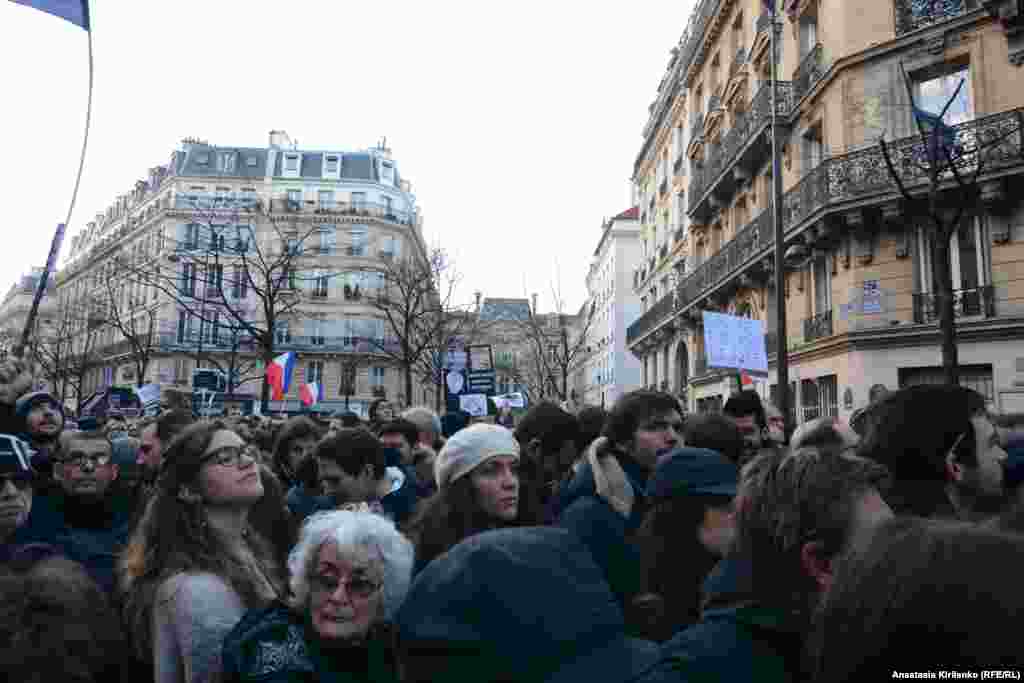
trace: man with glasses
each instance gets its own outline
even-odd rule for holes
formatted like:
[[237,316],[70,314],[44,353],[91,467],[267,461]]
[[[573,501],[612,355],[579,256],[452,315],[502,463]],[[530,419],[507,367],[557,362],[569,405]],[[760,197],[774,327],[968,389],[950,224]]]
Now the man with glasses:
[[112,460],[112,444],[101,430],[87,431],[67,431],[62,434],[53,473],[57,488],[50,494],[37,500],[29,524],[28,534],[33,541],[53,544],[69,557],[83,564],[97,582],[109,592],[113,589],[116,558],[125,544],[130,530],[131,502],[128,497],[115,495],[111,485],[117,479],[118,467]]

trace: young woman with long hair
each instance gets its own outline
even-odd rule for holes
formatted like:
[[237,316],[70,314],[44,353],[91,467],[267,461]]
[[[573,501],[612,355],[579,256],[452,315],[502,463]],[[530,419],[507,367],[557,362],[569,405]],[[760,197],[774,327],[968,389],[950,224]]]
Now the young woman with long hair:
[[477,424],[458,432],[449,439],[438,455],[435,464],[435,476],[439,491],[423,502],[406,530],[416,547],[416,571],[467,537],[487,530],[507,527],[536,525],[541,523],[541,513],[531,490],[520,485],[519,466],[519,445],[511,431],[503,427],[486,424]]
[[283,575],[266,543],[251,528],[246,519],[251,508],[265,494],[256,458],[241,438],[220,421],[193,424],[176,437],[167,450],[155,493],[121,560],[121,587],[124,594],[126,615],[140,658],[152,662],[155,683],[206,683],[220,674],[222,640],[249,608],[263,606],[284,593]]

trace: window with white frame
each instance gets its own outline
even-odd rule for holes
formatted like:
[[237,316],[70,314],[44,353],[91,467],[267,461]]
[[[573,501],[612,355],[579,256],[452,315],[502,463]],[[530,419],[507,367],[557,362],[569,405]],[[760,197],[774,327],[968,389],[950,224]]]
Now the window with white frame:
[[975,116],[973,101],[973,92],[969,64],[943,64],[914,75],[914,93],[917,106],[924,111],[938,115],[948,106],[942,120],[948,125],[953,126],[973,120]]
[[276,343],[281,344],[286,344],[291,343],[291,330],[289,321],[279,321],[276,325],[275,331]]
[[401,254],[401,239],[392,235],[387,235],[383,237],[381,242],[380,257],[387,260],[391,260],[399,258]]
[[287,192],[287,202],[290,209],[297,209],[301,206],[302,198],[302,190],[298,189],[289,189]]
[[374,366],[370,368],[370,385],[374,388],[383,388],[386,380],[386,368],[382,366]]
[[327,298],[329,285],[329,276],[326,270],[322,269],[316,269],[313,274],[313,278],[311,295],[316,298]]
[[322,175],[328,178],[338,179],[340,176],[340,166],[341,160],[340,155],[334,154],[324,154],[323,170]]
[[382,161],[381,166],[381,182],[386,185],[394,186],[395,182],[394,166],[392,161]]
[[313,318],[307,321],[308,329],[309,331],[310,343],[315,346],[322,346],[325,342],[325,320],[318,318]]
[[236,300],[245,299],[248,293],[248,274],[244,264],[236,264],[233,266],[232,285],[232,298]]
[[180,290],[181,294],[185,296],[195,296],[197,275],[196,268],[196,264],[192,263],[185,263],[182,267]]
[[187,343],[192,340],[193,326],[193,316],[185,310],[179,311],[177,330],[177,339],[178,343]]
[[815,258],[813,262],[815,315],[823,314],[831,311],[832,302],[831,285],[831,270],[829,266],[829,258],[823,254]]
[[352,225],[349,230],[350,236],[350,246],[348,251],[349,255],[356,256],[365,256],[368,239],[368,230],[366,225]]
[[312,361],[309,361],[306,368],[306,384],[318,383],[322,383],[324,372],[324,362],[319,360]]
[[321,209],[335,209],[335,194],[333,190],[318,190],[318,204]]
[[285,153],[283,161],[283,173],[284,177],[299,177],[301,166],[301,154],[297,153]]
[[328,224],[319,226],[318,235],[318,249],[320,254],[333,254],[335,250],[337,237],[337,230],[335,225],[331,224]]
[[[988,226],[986,217],[969,217],[964,219],[960,226],[953,235],[950,242],[950,263],[953,291],[964,292],[977,291],[978,288],[991,283],[991,261],[987,247],[988,241]],[[927,294],[938,292],[934,266],[934,238],[930,226],[917,229],[917,247],[915,255],[917,261],[918,291]]]
[[366,192],[355,192],[354,190],[351,194],[351,201],[352,207],[359,210],[366,208],[367,196]]
[[236,154],[233,152],[221,152],[218,156],[218,170],[225,173],[234,173],[236,166]]

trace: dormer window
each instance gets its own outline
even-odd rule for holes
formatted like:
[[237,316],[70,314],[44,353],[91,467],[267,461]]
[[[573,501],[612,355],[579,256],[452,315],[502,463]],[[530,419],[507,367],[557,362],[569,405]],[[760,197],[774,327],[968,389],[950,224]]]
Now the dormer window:
[[340,172],[340,156],[335,154],[329,154],[324,156],[323,172],[323,176],[338,179]]
[[248,158],[247,156],[247,166],[252,167],[256,167],[258,163],[258,161],[257,157],[253,156],[249,156]]
[[394,186],[394,169],[393,162],[387,161],[383,161],[381,164],[381,183]]
[[283,165],[284,177],[299,177],[301,164],[301,154],[288,153],[284,155]]
[[204,165],[209,163],[209,153],[199,153],[196,158],[198,164]]
[[218,168],[221,172],[232,173],[235,171],[236,163],[236,156],[234,152],[224,152],[219,154],[218,159]]

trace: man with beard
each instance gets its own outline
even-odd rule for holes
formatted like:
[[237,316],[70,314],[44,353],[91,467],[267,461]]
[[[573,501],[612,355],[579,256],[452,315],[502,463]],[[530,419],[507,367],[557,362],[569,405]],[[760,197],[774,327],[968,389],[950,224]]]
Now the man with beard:
[[61,437],[53,472],[57,486],[53,493],[35,500],[26,535],[32,541],[52,544],[70,558],[80,562],[106,591],[113,590],[116,559],[127,540],[130,528],[131,507],[129,498],[115,495],[111,485],[118,476],[118,467],[113,461],[112,445],[102,431],[65,431]]
[[861,454],[887,466],[895,480],[889,500],[897,514],[910,514],[926,517],[955,517],[965,521],[982,521],[998,513],[1003,503],[1004,467],[1008,456],[1001,444],[1000,436],[986,411],[985,398],[977,392],[960,386],[942,385],[920,385],[906,388],[890,394],[873,406],[871,412],[871,427],[860,447]]
[[18,399],[15,405],[15,412],[22,425],[22,437],[35,452],[32,459],[34,468],[42,474],[47,480],[50,476],[59,438],[64,428],[64,413],[62,404],[53,396],[43,390],[25,394]]

